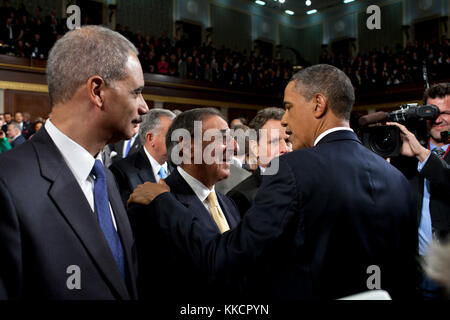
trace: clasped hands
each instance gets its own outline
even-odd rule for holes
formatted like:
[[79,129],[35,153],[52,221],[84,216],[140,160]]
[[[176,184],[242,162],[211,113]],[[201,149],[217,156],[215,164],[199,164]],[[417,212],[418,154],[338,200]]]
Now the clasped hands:
[[158,183],[144,182],[146,183],[138,185],[130,196],[127,202],[128,207],[132,203],[140,204],[143,205],[147,205],[153,201],[156,197],[165,192],[170,192],[170,188],[163,179],[160,179]]

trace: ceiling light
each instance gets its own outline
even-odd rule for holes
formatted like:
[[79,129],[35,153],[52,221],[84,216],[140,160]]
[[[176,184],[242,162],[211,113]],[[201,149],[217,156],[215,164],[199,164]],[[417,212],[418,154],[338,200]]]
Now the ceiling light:
[[315,9],[313,9],[306,12],[309,16],[310,15],[318,12],[317,11],[316,9]]
[[260,0],[256,0],[255,3],[259,5],[264,6],[266,3],[265,2]]
[[285,10],[285,13],[289,15],[294,15],[294,12],[290,10]]
[[285,3],[285,0],[279,0],[279,1],[281,4]]
[[305,3],[306,6],[310,6],[311,5],[311,1],[309,0],[307,0]]
[[353,2],[355,0],[344,0],[343,3],[345,4]]

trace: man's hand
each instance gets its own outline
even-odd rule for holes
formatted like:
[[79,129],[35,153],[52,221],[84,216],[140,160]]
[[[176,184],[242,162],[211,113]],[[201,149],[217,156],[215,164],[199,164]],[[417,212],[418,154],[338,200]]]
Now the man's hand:
[[386,125],[393,125],[397,126],[400,130],[400,135],[402,139],[403,143],[400,152],[403,156],[415,157],[421,162],[425,161],[425,159],[430,155],[430,150],[429,150],[422,146],[413,133],[410,132],[405,126],[395,122],[387,122]]
[[135,203],[144,205],[148,205],[152,201],[159,195],[165,192],[170,192],[170,188],[162,178],[158,183],[154,183],[146,182],[143,184],[138,185],[129,198],[127,203],[128,207],[131,203]]

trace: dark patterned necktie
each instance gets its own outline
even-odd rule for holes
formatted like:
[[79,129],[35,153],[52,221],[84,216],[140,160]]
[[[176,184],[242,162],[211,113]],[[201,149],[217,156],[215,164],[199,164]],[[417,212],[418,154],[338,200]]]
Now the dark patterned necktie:
[[443,157],[445,153],[445,151],[441,148],[433,148],[432,152],[436,154],[439,158],[443,158]]

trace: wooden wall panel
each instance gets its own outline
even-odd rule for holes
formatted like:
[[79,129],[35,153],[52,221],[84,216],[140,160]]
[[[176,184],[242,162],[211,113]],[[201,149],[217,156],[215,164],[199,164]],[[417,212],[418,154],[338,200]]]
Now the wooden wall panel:
[[50,105],[49,98],[47,93],[12,90],[5,90],[5,112],[9,112],[13,113],[18,111],[25,112],[29,112],[31,116],[31,120],[34,121],[35,118],[40,117],[47,118],[51,110]]

